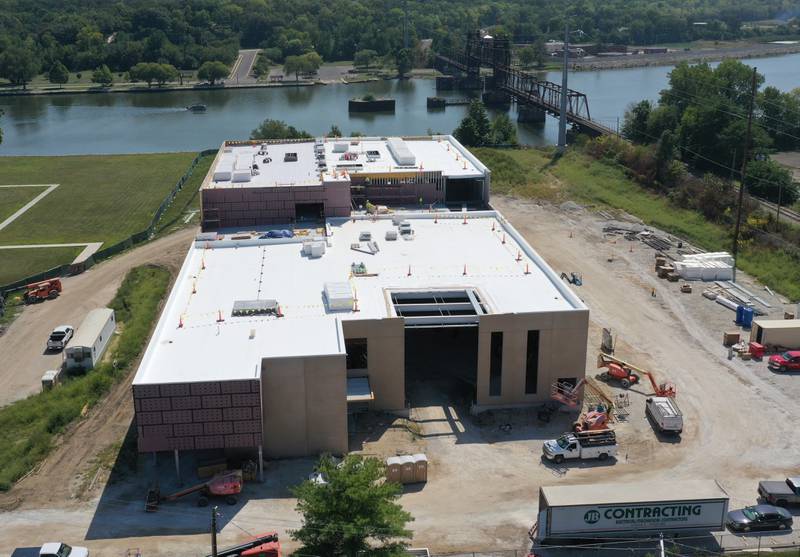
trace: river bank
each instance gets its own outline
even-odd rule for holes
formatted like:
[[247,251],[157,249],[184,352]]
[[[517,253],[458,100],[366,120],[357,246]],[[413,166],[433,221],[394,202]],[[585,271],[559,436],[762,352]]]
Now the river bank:
[[731,46],[702,49],[689,49],[669,51],[665,53],[620,55],[611,57],[599,57],[595,56],[570,63],[570,68],[576,71],[589,71],[675,65],[681,62],[695,63],[704,62],[716,62],[728,59],[745,59],[773,57],[800,53],[800,41],[796,44],[748,43]]

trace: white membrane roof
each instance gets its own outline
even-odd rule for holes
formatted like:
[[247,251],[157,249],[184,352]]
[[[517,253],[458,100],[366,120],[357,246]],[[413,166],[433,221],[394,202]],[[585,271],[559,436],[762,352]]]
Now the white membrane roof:
[[[408,213],[403,215],[413,230],[413,240],[385,241],[386,231],[397,230],[390,217],[328,220],[327,252],[318,259],[303,255],[302,242],[320,234],[319,230],[289,239],[261,239],[259,234],[220,235],[216,241],[199,240],[191,247],[133,383],[137,384],[258,378],[262,358],[313,355],[344,354],[340,321],[352,319],[381,319],[395,316],[389,291],[475,289],[489,313],[524,313],[587,310],[581,301],[501,216],[492,210],[466,213]],[[350,283],[358,308],[330,311],[323,294],[326,282]],[[235,317],[230,316],[235,301],[273,299],[279,302],[282,317],[270,315]],[[379,250],[374,255],[352,249],[363,231],[369,231]],[[351,264],[364,262],[368,276],[351,276]]]
[[[328,138],[288,143],[224,145],[211,172],[212,179],[217,170],[229,171],[235,168],[241,171],[250,169],[254,163],[258,166],[257,173],[252,171],[249,181],[237,181],[231,176],[226,179],[211,180],[203,187],[215,188],[278,187],[296,185],[318,185],[325,181],[347,179],[349,175],[368,174],[382,174],[417,172],[441,172],[443,176],[450,178],[471,178],[483,176],[487,170],[485,166],[457,141],[451,135],[407,138]],[[389,147],[390,142],[401,145],[403,151],[412,155],[414,163],[398,160]],[[319,168],[315,147],[315,141],[321,141],[325,168]],[[285,160],[286,153],[297,153],[297,160]],[[336,149],[345,146],[346,153]]]

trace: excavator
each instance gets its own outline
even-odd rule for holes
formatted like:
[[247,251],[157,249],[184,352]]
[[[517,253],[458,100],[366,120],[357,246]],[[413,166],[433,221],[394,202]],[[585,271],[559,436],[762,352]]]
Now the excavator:
[[600,353],[597,359],[597,368],[607,368],[604,372],[597,374],[596,378],[608,383],[617,382],[622,388],[627,389],[633,385],[639,383],[641,376],[646,376],[649,380],[656,396],[674,398],[676,395],[676,389],[674,384],[670,382],[658,383],[653,373],[638,367],[608,354]]

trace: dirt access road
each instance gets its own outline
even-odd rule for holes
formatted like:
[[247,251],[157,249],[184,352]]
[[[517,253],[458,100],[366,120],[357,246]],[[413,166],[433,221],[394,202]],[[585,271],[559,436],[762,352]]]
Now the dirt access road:
[[44,350],[47,339],[53,328],[63,324],[78,327],[90,309],[106,306],[113,298],[127,271],[133,267],[147,263],[165,264],[176,269],[180,264],[197,229],[189,228],[149,243],[95,266],[83,274],[62,279],[63,291],[59,298],[27,307],[0,339],[0,407],[37,392],[41,389],[41,376],[47,369],[55,369],[61,362],[64,355],[60,352],[52,353]]
[[[657,280],[653,271],[653,250],[640,243],[603,235],[604,218],[583,209],[569,210],[522,200],[496,198],[494,204],[557,271],[580,271],[585,285],[575,290],[592,310],[587,372],[592,375],[601,327],[610,327],[617,336],[617,355],[651,369],[676,383],[680,405],[686,417],[686,428],[679,442],[657,437],[642,414],[647,386],[631,390],[630,419],[616,426],[622,448],[618,459],[607,464],[585,463],[558,468],[541,463],[541,440],[556,436],[570,426],[567,414],[544,426],[526,413],[499,413],[477,420],[434,391],[426,404],[414,411],[413,431],[389,417],[377,417],[375,424],[363,424],[362,452],[382,457],[400,451],[427,452],[431,464],[428,484],[408,489],[400,501],[414,516],[414,542],[439,552],[526,548],[526,533],[537,513],[537,490],[542,484],[678,480],[686,478],[716,478],[730,494],[732,507],[755,502],[756,481],[797,472],[800,376],[771,374],[763,363],[728,361],[720,340],[722,331],[732,328],[730,311],[700,296],[701,284],[692,295],[679,294],[676,284]],[[93,413],[49,459],[41,472],[28,478],[0,500],[9,510],[0,519],[0,555],[15,546],[36,547],[46,536],[88,545],[96,555],[122,555],[127,548],[138,547],[144,555],[204,555],[208,549],[208,509],[197,509],[188,501],[174,503],[153,515],[141,510],[149,469],[114,484],[106,484],[107,473],[94,476],[90,459],[126,432],[132,413],[127,385],[120,386],[101,409]],[[306,477],[313,463],[307,458],[269,462],[265,484],[248,484],[244,500],[234,507],[224,506],[220,547],[244,540],[249,533],[277,530],[291,550],[286,531],[300,525],[288,487]],[[162,457],[159,469],[165,482],[172,476],[170,459]],[[725,543],[741,543],[731,535]],[[622,391],[607,387],[612,395]]]

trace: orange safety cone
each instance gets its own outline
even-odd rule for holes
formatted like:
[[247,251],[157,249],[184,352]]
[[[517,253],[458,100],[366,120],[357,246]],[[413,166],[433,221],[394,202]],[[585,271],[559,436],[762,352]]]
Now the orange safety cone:
[[521,252],[519,249],[518,252],[516,259],[517,262],[521,261],[522,257]]
[[438,224],[438,216],[435,216],[434,219],[434,224]]
[[205,265],[204,258],[205,257],[201,258],[201,270],[205,270],[206,266]]
[[221,310],[222,309],[218,310],[218,315],[217,322],[219,323],[224,321],[223,315],[222,314]]
[[407,276],[409,276],[409,278],[412,274],[411,270],[411,266],[409,264],[408,269]]
[[462,224],[466,225],[467,223],[467,219],[466,215],[464,215]]
[[530,264],[526,263],[524,274],[528,275],[529,273],[530,275],[529,265]]
[[183,320],[183,316],[181,314],[179,317],[179,321],[178,328],[183,328],[184,324]]
[[504,233],[502,237],[502,242],[500,243],[505,244],[506,244],[506,240],[505,235]]
[[192,292],[192,294],[196,294],[196,281],[197,280],[193,281]]
[[468,265],[464,264],[463,271],[462,275],[465,276],[467,275],[467,266]]

